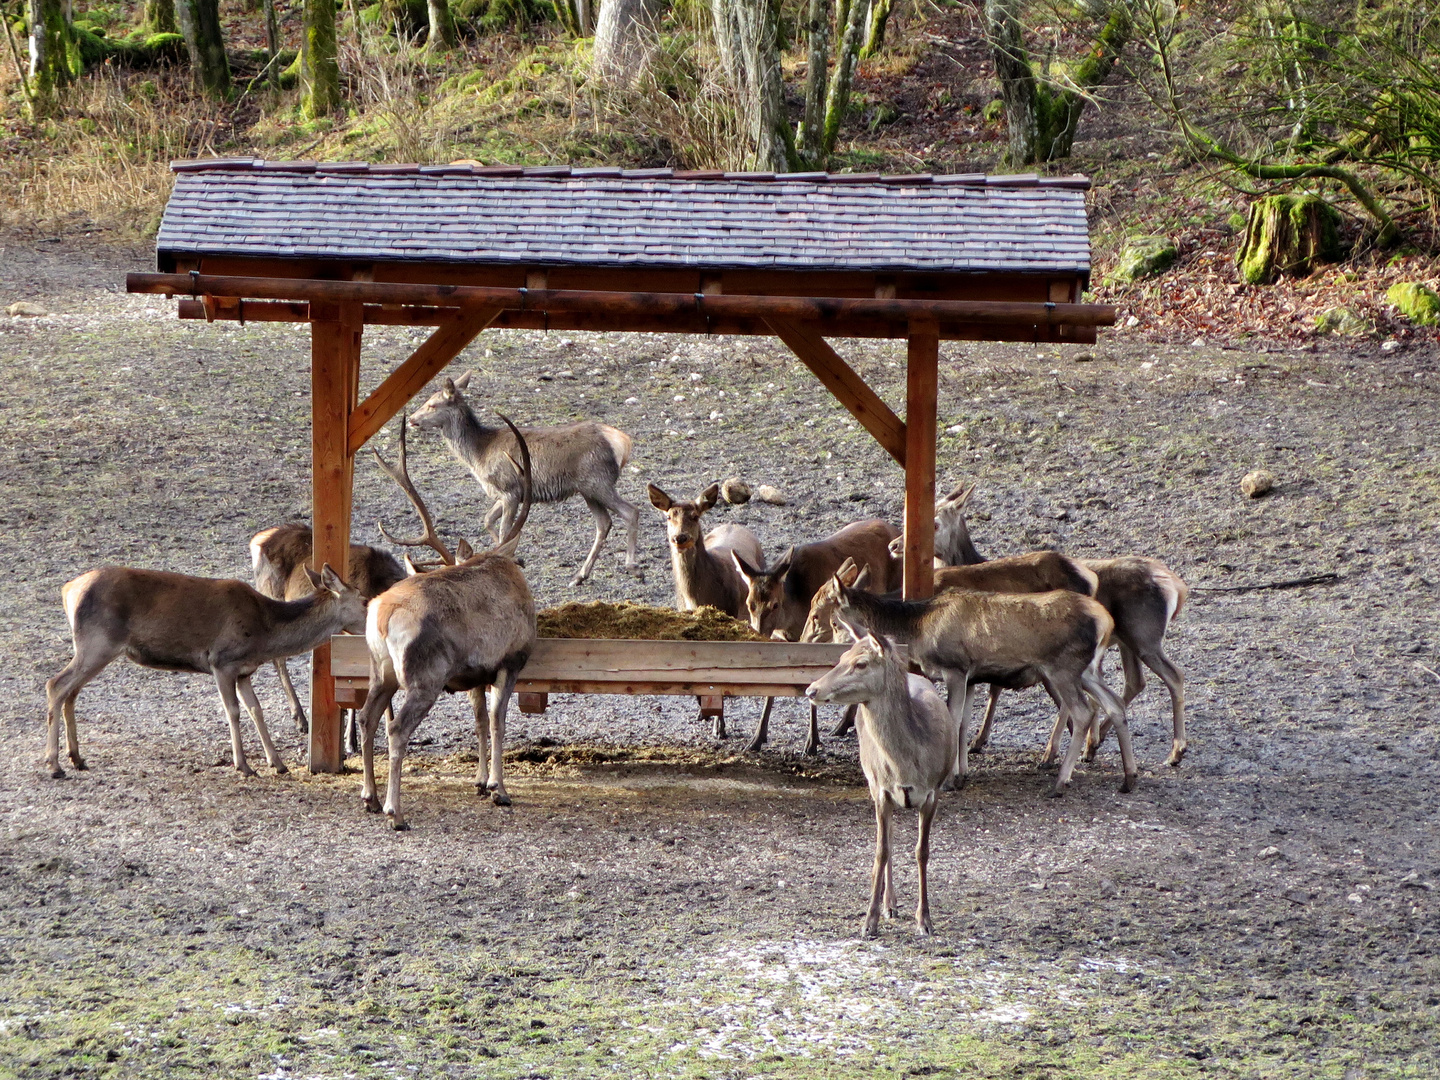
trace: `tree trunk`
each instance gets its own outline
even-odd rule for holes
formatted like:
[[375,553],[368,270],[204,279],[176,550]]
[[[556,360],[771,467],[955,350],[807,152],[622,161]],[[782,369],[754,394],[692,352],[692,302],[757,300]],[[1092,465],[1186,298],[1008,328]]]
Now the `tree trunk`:
[[891,12],[891,0],[872,0],[865,42],[859,54],[862,59],[867,59],[877,55],[883,45],[889,16]]
[[46,113],[52,108],[55,91],[71,84],[80,71],[72,62],[76,49],[66,0],[30,0],[30,74],[37,113]]
[[1317,195],[1274,195],[1260,198],[1251,205],[1245,235],[1236,255],[1236,263],[1241,279],[1250,284],[1271,284],[1281,275],[1308,276],[1319,262],[1336,261],[1342,254],[1338,233],[1340,214]]
[[838,141],[838,132],[848,108],[854,73],[861,41],[866,9],[865,0],[849,0],[845,7],[846,20],[840,42],[827,98],[822,145],[824,158],[828,159]]
[[427,0],[428,22],[427,46],[434,49],[452,49],[458,44],[458,30],[448,0]]
[[793,137],[784,109],[777,31],[774,12],[768,0],[712,0],[714,34],[723,67],[737,100],[747,138],[749,167],[761,171],[786,172],[794,152]]
[[804,167],[818,169],[825,168],[826,153],[824,147],[824,110],[827,84],[833,0],[810,0],[806,26],[809,46],[804,94],[804,112],[797,136],[798,152]]
[[1107,78],[1129,38],[1132,24],[1127,0],[1114,0],[1105,12],[1105,20],[1083,60],[1075,66],[1071,79],[1072,86],[1061,89],[1038,79],[1023,42],[1023,28],[1018,17],[1024,0],[985,0],[985,19],[1006,116],[1009,145],[1005,160],[1013,166],[1052,161],[1070,156],[1079,121],[1087,100],[1085,91],[1100,85]]
[[600,82],[614,86],[629,87],[635,84],[643,72],[648,61],[651,41],[660,4],[655,0],[601,0],[594,35],[594,73]]
[[268,83],[274,91],[279,89],[281,76],[278,60],[280,41],[275,0],[262,0],[266,31]]
[[304,0],[302,45],[300,52],[300,76],[302,92],[302,113],[308,120],[328,115],[341,107],[334,0]]
[[142,27],[150,33],[179,33],[179,26],[177,20],[174,0],[145,0]]
[[199,89],[209,97],[224,98],[230,93],[230,71],[224,45],[217,0],[179,0],[177,12],[181,29],[190,59],[194,78]]

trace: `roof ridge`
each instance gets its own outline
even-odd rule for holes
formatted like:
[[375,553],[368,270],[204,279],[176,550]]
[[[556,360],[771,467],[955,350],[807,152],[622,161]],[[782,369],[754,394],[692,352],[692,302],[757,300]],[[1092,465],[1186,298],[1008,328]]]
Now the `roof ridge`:
[[701,182],[711,181],[789,184],[870,184],[890,186],[1044,187],[1089,190],[1091,179],[1081,174],[1051,177],[1034,174],[932,174],[926,173],[902,174],[805,172],[801,173],[738,172],[677,170],[669,168],[631,169],[604,167],[485,165],[469,160],[437,165],[299,161],[270,161],[262,159],[239,157],[177,160],[170,163],[175,173],[238,172],[305,173],[344,176],[418,176],[561,180],[615,180]]

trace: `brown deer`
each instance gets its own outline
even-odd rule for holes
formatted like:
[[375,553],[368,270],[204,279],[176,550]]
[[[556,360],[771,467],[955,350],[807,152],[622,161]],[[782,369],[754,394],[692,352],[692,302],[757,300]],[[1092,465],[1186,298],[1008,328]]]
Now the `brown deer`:
[[[566,425],[520,428],[533,456],[533,501],[559,503],[579,493],[585,501],[595,521],[596,533],[592,548],[570,584],[576,586],[588,579],[611,529],[612,514],[620,517],[627,530],[626,567],[633,569],[636,563],[639,511],[616,492],[616,482],[631,453],[632,437],[613,427],[589,421]],[[453,456],[470,471],[494,502],[484,520],[484,528],[496,538],[509,535],[521,498],[522,481],[514,461],[515,438],[504,429],[482,425],[463,397],[474,373],[468,372],[457,379],[448,379],[408,421],[417,429],[439,431]]]
[[402,436],[399,468],[392,468],[375,452],[380,465],[399,483],[420,514],[426,532],[419,538],[398,543],[431,546],[445,563],[437,569],[406,578],[370,602],[365,631],[371,657],[368,696],[360,715],[363,770],[362,798],[367,811],[380,813],[373,761],[377,723],[399,689],[406,690],[404,703],[388,723],[389,775],[384,811],[397,831],[408,828],[400,807],[400,773],[410,738],[442,692],[469,691],[479,751],[475,786],[498,806],[511,804],[503,782],[503,746],[506,714],[517,677],[536,641],[536,609],[527,581],[513,557],[531,505],[531,461],[526,437],[503,415],[514,436],[521,458],[521,508],[499,545],[460,561],[437,536],[430,516],[407,474]]
[[288,772],[271,741],[250,680],[255,670],[272,660],[313,650],[341,630],[360,632],[365,626],[365,601],[358,592],[344,583],[327,564],[318,575],[310,571],[316,592],[295,602],[271,599],[244,582],[114,566],[92,570],[68,582],[60,592],[74,643],[74,657],[47,685],[47,746],[45,763],[55,779],[65,775],[59,764],[59,718],[63,713],[70,760],[78,770],[86,767],[80,754],[74,708],[77,693],[122,652],[137,664],[162,670],[208,673],[214,677],[229,722],[234,766],[244,775],[254,775],[242,749],[237,692],[251,715],[268,763],[278,773]]
[[[1114,640],[1120,651],[1126,686],[1121,697],[1127,708],[1146,686],[1141,662],[1158,676],[1168,688],[1172,705],[1172,749],[1165,764],[1178,767],[1188,747],[1185,722],[1183,674],[1164,652],[1164,641],[1171,623],[1186,601],[1188,589],[1183,580],[1160,560],[1138,556],[1124,556],[1115,558],[1077,560],[1098,579],[1094,597],[1109,611],[1115,623]],[[937,508],[937,535],[943,531],[952,538],[951,550],[964,553],[964,565],[990,565],[997,560],[987,560],[971,544],[963,509],[974,486],[957,500],[958,487]],[[1110,726],[1107,722],[1091,733],[1086,759],[1090,761]],[[982,748],[991,728],[988,715],[972,749]]]
[[[890,555],[889,544],[899,531],[881,519],[852,523],[823,540],[790,548],[778,562],[765,570],[751,564],[737,551],[730,556],[747,586],[746,607],[751,625],[758,634],[795,641],[801,637],[814,593],[846,562],[867,567],[870,581],[885,582],[885,588],[899,587],[901,563]],[[748,750],[758,752],[768,740],[768,726],[773,700],[768,699]],[[804,751],[808,756],[819,752],[818,708],[811,702],[809,731]],[[846,715],[853,718],[853,708]]]
[[1121,790],[1126,793],[1134,788],[1136,771],[1123,704],[1104,683],[1099,670],[1114,624],[1108,612],[1093,599],[1064,589],[1036,594],[989,593],[956,588],[922,601],[888,600],[838,582],[839,618],[910,645],[910,660],[947,684],[950,712],[959,732],[957,781],[963,783],[968,773],[967,730],[973,686],[983,682],[1006,689],[1023,689],[1041,683],[1059,704],[1059,714],[1047,747],[1047,760],[1052,759],[1064,726],[1073,732],[1052,793],[1059,796],[1066,790],[1093,712],[1086,695],[1099,704],[1115,726],[1121,748],[1124,776]]
[[[710,484],[692,502],[678,502],[653,483],[648,485],[649,500],[666,520],[677,607],[679,611],[691,611],[703,606],[710,606],[743,621],[746,617],[745,599],[748,590],[744,579],[736,569],[731,557],[736,552],[752,565],[764,566],[764,557],[759,540],[750,529],[735,523],[721,524],[707,533],[702,533],[701,518],[716,505],[720,489],[719,483]],[[714,738],[725,738],[724,715],[716,715],[713,726]],[[765,710],[767,716],[774,699],[767,699]]]
[[[306,524],[293,522],[261,530],[250,541],[255,588],[273,599],[294,600],[309,595],[313,588],[305,570],[313,557],[312,529]],[[377,548],[351,543],[347,580],[367,601],[407,576],[406,570],[394,556]],[[278,657],[274,664],[298,731],[302,734],[308,733],[308,718],[290,679],[286,660]],[[351,750],[358,750],[358,732],[352,722],[349,726]]]
[[876,844],[870,905],[864,926],[864,937],[876,936],[883,903],[887,919],[895,916],[890,834],[891,817],[896,806],[919,811],[919,832],[916,850],[918,877],[917,928],[922,935],[932,934],[927,885],[930,831],[938,804],[938,794],[958,758],[957,730],[942,699],[928,680],[909,673],[890,641],[855,627],[850,631],[856,642],[832,670],[808,686],[805,694],[813,702],[859,705],[858,731],[860,759],[876,813]]

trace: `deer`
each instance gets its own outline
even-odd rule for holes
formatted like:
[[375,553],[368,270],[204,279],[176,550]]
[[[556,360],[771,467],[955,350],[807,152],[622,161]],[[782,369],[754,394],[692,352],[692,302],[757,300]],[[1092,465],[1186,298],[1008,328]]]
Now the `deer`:
[[[748,591],[744,580],[730,557],[737,552],[751,566],[764,566],[764,556],[759,539],[747,527],[734,523],[724,523],[703,534],[700,519],[717,504],[721,485],[712,482],[693,501],[677,502],[652,482],[647,488],[650,502],[665,517],[675,589],[676,606],[679,611],[692,611],[703,606],[710,606],[743,621],[746,617],[745,597]],[[714,718],[714,738],[725,738],[723,714]],[[767,699],[766,714],[773,700]]]
[[[313,557],[313,539],[310,525],[292,522],[262,530],[251,537],[250,546],[255,587],[262,593],[275,599],[294,600],[308,595],[313,589],[305,570]],[[393,555],[378,548],[351,543],[347,580],[367,601],[407,576],[407,571]],[[305,710],[292,684],[285,658],[278,658],[274,664],[289,705],[297,731],[304,736],[310,728]],[[352,718],[348,726],[351,751],[358,751],[358,732]]]
[[[1120,652],[1125,681],[1122,699],[1127,708],[1146,686],[1142,663],[1166,684],[1172,703],[1172,749],[1164,763],[1173,767],[1179,766],[1188,748],[1185,722],[1183,674],[1164,652],[1164,641],[1171,623],[1186,601],[1189,591],[1184,581],[1160,560],[1141,556],[1124,556],[1107,559],[1076,560],[1097,578],[1096,599],[1109,611],[1115,623],[1114,640]],[[964,565],[987,566],[998,560],[987,560],[970,541],[964,510],[974,485],[961,496],[959,486],[937,506],[937,537],[943,532],[949,539],[948,553],[960,553]],[[1092,760],[1110,727],[1108,721],[1090,733],[1085,760]],[[991,729],[988,716],[971,749],[983,748]]]
[[[802,635],[813,595],[844,562],[863,565],[871,571],[870,580],[885,583],[886,588],[899,586],[900,563],[890,555],[889,544],[899,531],[883,520],[872,519],[848,525],[822,540],[790,548],[779,561],[767,569],[750,564],[737,550],[730,553],[735,567],[747,585],[745,604],[752,629],[762,635],[796,642]],[[768,699],[748,750],[757,753],[768,740],[768,726],[773,700]],[[804,753],[810,756],[819,752],[818,709],[811,702],[809,729]],[[847,709],[847,717],[853,719],[855,709]]]
[[66,775],[59,764],[59,719],[63,714],[69,758],[78,771],[87,767],[80,753],[74,707],[79,691],[122,653],[144,668],[212,674],[229,722],[233,765],[243,776],[255,776],[242,747],[237,692],[251,716],[268,763],[278,775],[288,771],[272,743],[250,678],[262,664],[312,650],[339,631],[360,632],[365,626],[365,600],[326,564],[319,573],[309,572],[315,592],[293,602],[270,598],[244,582],[117,566],[100,567],[80,575],[63,586],[60,593],[75,648],[71,661],[47,683],[47,740],[45,764],[54,779]]
[[[1001,593],[1041,593],[1059,589],[1093,597],[1099,587],[1096,575],[1076,561],[1053,551],[1041,551],[995,560],[976,566],[947,566],[934,571],[934,591],[939,593],[958,588]],[[858,588],[868,588],[869,568],[861,568],[849,559],[837,571],[834,579],[823,584],[813,599],[801,637],[802,641],[826,642],[833,640],[834,616],[840,600],[836,582]],[[988,733],[1002,687],[991,683],[982,731]],[[853,717],[847,716],[831,735],[838,736],[845,734]],[[1042,764],[1052,764],[1056,744],[1052,741]],[[969,750],[977,753],[976,742],[983,746],[983,739],[977,738]],[[883,594],[889,599],[899,599],[898,592]]]
[[876,844],[871,883],[871,898],[862,935],[876,937],[883,904],[886,918],[896,916],[890,848],[891,820],[895,807],[918,810],[919,825],[916,855],[918,874],[917,931],[924,936],[933,933],[927,886],[930,832],[938,805],[939,791],[953,769],[958,753],[957,733],[946,706],[928,679],[909,673],[891,641],[853,626],[848,629],[855,642],[833,669],[810,684],[805,694],[812,702],[846,704],[859,707],[859,754],[876,815]]
[[[532,499],[541,502],[562,502],[579,493],[586,503],[595,521],[595,537],[590,551],[569,585],[581,586],[588,578],[611,530],[612,515],[620,517],[627,531],[626,569],[633,571],[636,565],[639,511],[615,491],[620,472],[629,460],[633,441],[630,435],[613,427],[587,420],[569,425],[520,428],[533,454]],[[448,379],[408,420],[415,429],[438,431],[452,455],[471,472],[493,502],[482,525],[498,542],[511,531],[521,497],[522,479],[514,459],[515,439],[503,429],[482,424],[464,398],[474,373],[468,372],[456,379]]]
[[1054,758],[1061,732],[1067,725],[1072,733],[1052,794],[1059,796],[1066,792],[1092,712],[1087,696],[1095,701],[1113,723],[1121,749],[1124,776],[1121,792],[1134,789],[1137,773],[1123,704],[1102,680],[1101,665],[1115,622],[1095,599],[1067,590],[1022,594],[953,589],[922,601],[887,600],[836,580],[839,619],[910,645],[910,659],[929,675],[946,682],[951,715],[959,734],[955,782],[962,785],[969,773],[967,730],[973,686],[983,682],[1018,691],[1042,683],[1060,707],[1047,747],[1046,761]]
[[399,798],[402,763],[411,738],[442,692],[467,691],[474,711],[478,753],[475,782],[478,794],[487,794],[498,807],[512,804],[503,782],[503,748],[506,714],[519,671],[525,666],[537,637],[535,600],[514,555],[531,506],[532,463],[526,437],[503,413],[521,457],[521,507],[500,541],[490,549],[459,559],[439,537],[427,508],[408,477],[402,421],[398,466],[391,466],[374,450],[377,463],[399,484],[419,513],[424,531],[418,539],[393,541],[406,546],[429,546],[440,556],[440,566],[406,578],[369,602],[364,630],[370,655],[369,691],[359,718],[363,770],[362,801],[367,812],[381,812],[374,772],[374,744],[379,718],[402,688],[406,700],[388,723],[389,773],[384,811],[395,831],[408,829]]

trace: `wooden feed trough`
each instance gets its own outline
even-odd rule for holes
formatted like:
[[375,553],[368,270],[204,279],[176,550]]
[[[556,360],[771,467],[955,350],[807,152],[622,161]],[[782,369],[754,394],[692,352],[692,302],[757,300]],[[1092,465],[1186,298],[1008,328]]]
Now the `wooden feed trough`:
[[[486,327],[775,336],[782,340],[905,471],[904,593],[913,598],[931,594],[939,341],[1094,342],[1097,326],[1114,324],[1114,308],[1079,302],[1090,275],[1084,177],[688,173],[654,170],[328,164],[239,160],[181,161],[157,240],[157,272],[128,275],[128,291],[180,296],[179,316],[188,319],[309,323],[312,347],[312,505],[316,563],[347,564],[354,455]],[[653,686],[709,686],[769,695],[795,691],[803,666],[788,667],[792,644],[754,643],[756,660],[681,672],[660,662],[674,642],[628,643],[645,668],[588,670],[605,678],[540,678],[543,648],[525,673],[532,687],[584,686],[648,694]],[[903,421],[848,365],[826,338],[904,338],[908,343]],[[338,686],[328,643],[313,653],[309,768],[332,773],[342,765]],[[435,326],[431,336],[362,398],[361,348],[365,325]]]

